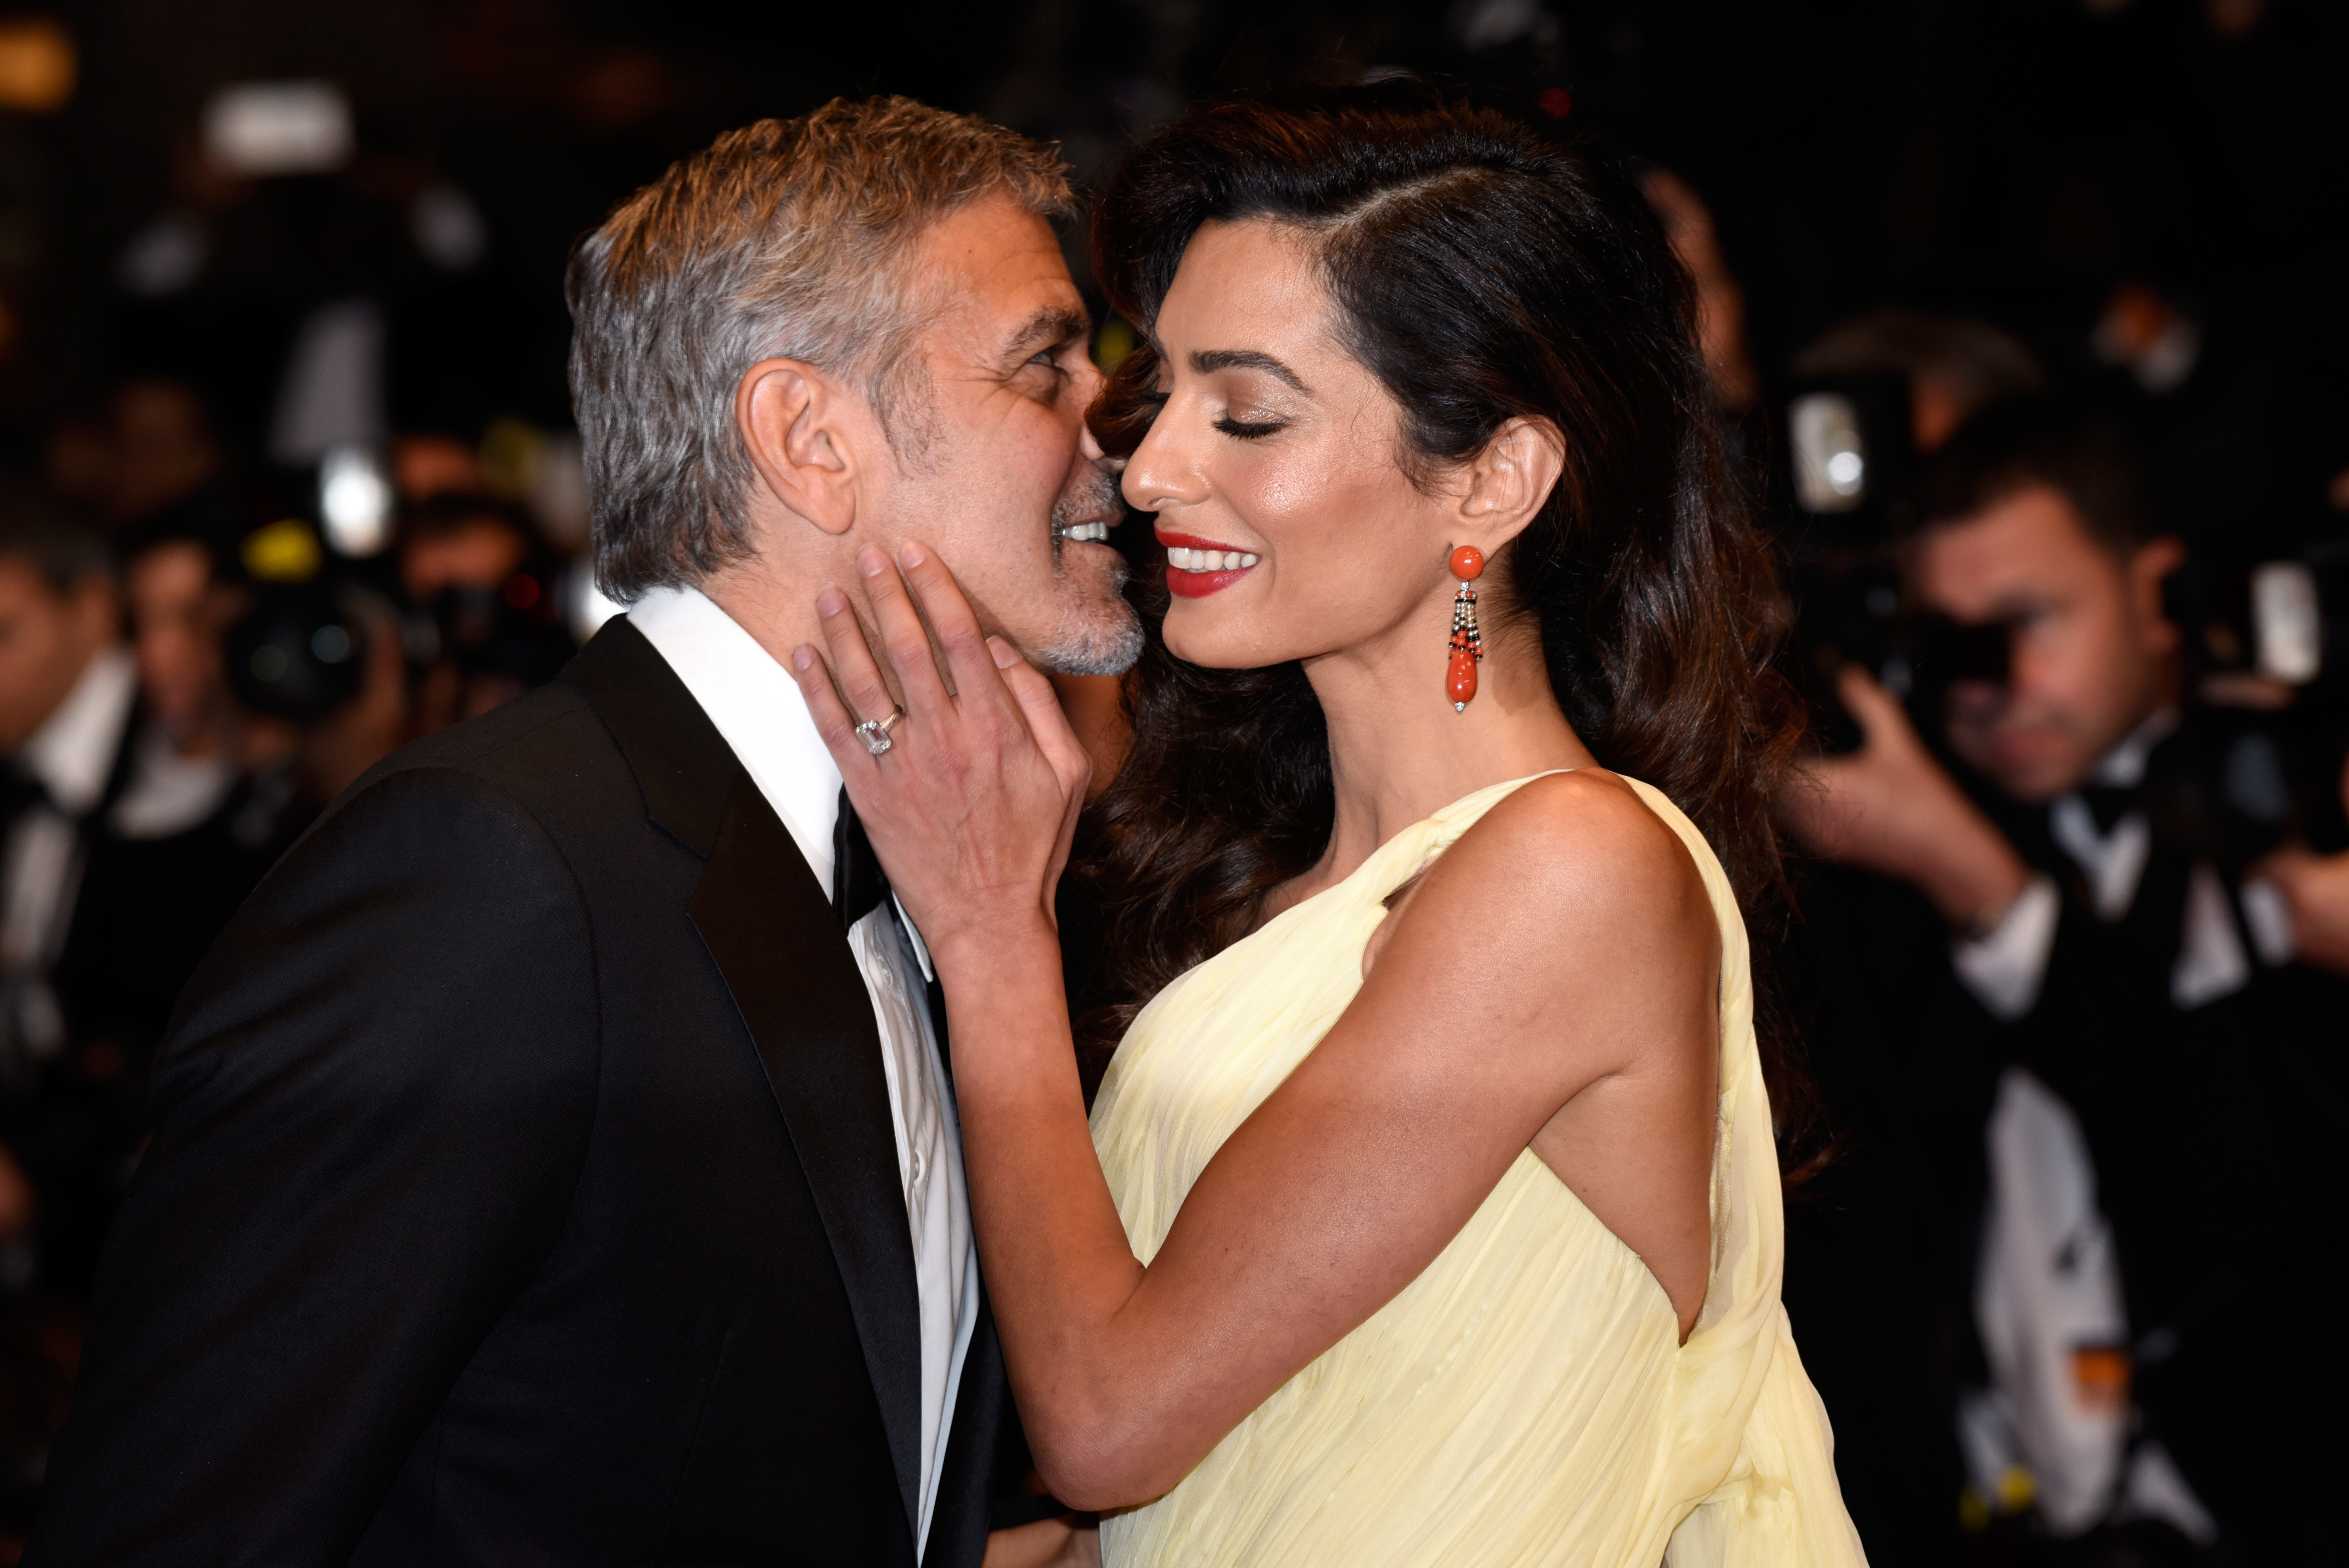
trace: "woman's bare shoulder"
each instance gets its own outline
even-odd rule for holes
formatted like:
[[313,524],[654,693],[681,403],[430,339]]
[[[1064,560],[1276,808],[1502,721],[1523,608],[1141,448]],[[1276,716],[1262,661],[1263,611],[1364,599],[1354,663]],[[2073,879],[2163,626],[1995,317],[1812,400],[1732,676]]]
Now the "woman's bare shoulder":
[[1588,771],[1538,779],[1494,807],[1434,862],[1376,931],[1364,956],[1364,986],[1355,1004],[1364,1024],[1420,1042],[1445,1061],[1461,1052],[1490,1068],[1496,1045],[1546,1117],[1599,1078],[1705,1056],[1722,941],[1702,877],[1688,848],[1625,781],[1606,772]]
[[1533,894],[1567,890],[1578,903],[1594,900],[1608,915],[1666,914],[1693,897],[1705,903],[1703,879],[1686,844],[1624,779],[1602,769],[1588,768],[1538,778],[1512,792],[1467,830],[1444,857],[1459,872],[1485,875],[1505,872]]
[[1688,847],[1622,778],[1601,769],[1587,769],[1536,779],[1494,807],[1433,864],[1403,909],[1394,938],[1453,942],[1470,931],[1481,951],[1565,987],[1604,977],[1626,958],[1646,965],[1682,955],[1689,964],[1709,965],[1715,960],[1716,931],[1703,878]]

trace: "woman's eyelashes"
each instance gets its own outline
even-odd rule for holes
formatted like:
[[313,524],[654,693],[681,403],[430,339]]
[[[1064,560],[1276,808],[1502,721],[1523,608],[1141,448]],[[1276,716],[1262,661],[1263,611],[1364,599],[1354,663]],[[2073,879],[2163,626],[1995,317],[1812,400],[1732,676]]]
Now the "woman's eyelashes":
[[[1211,420],[1212,427],[1227,437],[1247,440],[1263,438],[1287,428],[1288,421],[1279,419],[1251,420],[1239,418],[1227,409]],[[1171,400],[1172,389],[1158,388],[1134,393],[1135,401],[1151,411],[1154,420]]]
[[1238,419],[1227,413],[1214,420],[1215,428],[1222,433],[1237,439],[1251,440],[1268,437],[1286,428],[1286,421],[1246,421]]

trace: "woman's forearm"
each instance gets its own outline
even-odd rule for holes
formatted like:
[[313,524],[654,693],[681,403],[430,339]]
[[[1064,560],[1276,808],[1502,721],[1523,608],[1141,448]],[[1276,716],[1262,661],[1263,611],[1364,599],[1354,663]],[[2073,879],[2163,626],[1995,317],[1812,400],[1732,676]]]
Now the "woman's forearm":
[[1143,1279],[1102,1173],[1088,1130],[1069,1025],[1057,940],[1041,925],[1036,932],[998,935],[965,953],[941,954],[971,1202],[984,1267],[1015,1388],[1040,1471],[1061,1501],[1084,1508],[1130,1502],[1135,1460],[1123,1435],[1134,1429],[1136,1388],[1119,1372],[1118,1316]]

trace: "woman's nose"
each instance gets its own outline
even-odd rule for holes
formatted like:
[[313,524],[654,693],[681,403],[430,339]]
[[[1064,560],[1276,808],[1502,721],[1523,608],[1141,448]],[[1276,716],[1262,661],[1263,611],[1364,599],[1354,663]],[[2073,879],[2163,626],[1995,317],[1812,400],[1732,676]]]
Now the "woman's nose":
[[1206,490],[1195,467],[1170,434],[1169,409],[1164,408],[1127,462],[1120,485],[1127,501],[1139,511],[1156,511],[1165,507],[1193,503],[1204,498]]

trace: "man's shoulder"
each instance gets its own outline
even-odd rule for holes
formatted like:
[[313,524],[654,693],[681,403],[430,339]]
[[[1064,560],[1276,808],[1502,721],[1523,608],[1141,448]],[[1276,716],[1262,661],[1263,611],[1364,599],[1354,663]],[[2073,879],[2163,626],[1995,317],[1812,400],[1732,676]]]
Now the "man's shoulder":
[[369,771],[371,779],[420,769],[455,769],[493,781],[524,786],[559,777],[570,767],[587,767],[621,760],[606,729],[584,695],[558,679],[487,712],[401,747]]
[[326,816],[341,815],[397,780],[400,791],[429,787],[431,776],[465,793],[486,791],[509,798],[517,805],[551,821],[601,809],[642,809],[628,762],[592,703],[571,686],[558,680],[527,693],[499,707],[403,746],[378,763],[347,789]]

